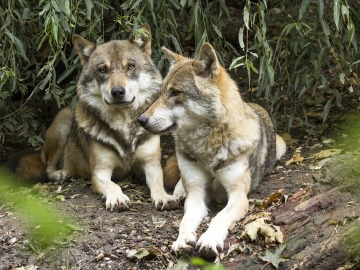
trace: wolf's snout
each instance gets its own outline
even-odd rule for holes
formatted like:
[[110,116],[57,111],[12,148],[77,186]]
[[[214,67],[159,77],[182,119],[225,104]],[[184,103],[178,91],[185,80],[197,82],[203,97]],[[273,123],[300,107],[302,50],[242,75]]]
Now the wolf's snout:
[[144,127],[148,123],[149,119],[148,117],[143,114],[144,115],[140,115],[137,119],[138,123]]
[[114,86],[111,90],[111,94],[112,98],[116,101],[120,101],[125,95],[126,91],[125,90],[122,86]]

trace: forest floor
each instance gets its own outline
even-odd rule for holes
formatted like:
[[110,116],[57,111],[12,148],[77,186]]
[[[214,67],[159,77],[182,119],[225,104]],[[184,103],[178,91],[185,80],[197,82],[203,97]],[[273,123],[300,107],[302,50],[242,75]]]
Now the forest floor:
[[[351,229],[359,226],[360,203],[358,190],[353,192],[356,187],[342,188],[337,181],[345,182],[349,171],[360,173],[358,155],[352,156],[351,146],[340,138],[348,137],[347,131],[334,124],[331,128],[322,126],[314,128],[294,128],[290,134],[285,134],[288,146],[286,155],[277,164],[273,172],[248,196],[251,200],[251,207],[247,216],[232,227],[225,243],[225,250],[217,260],[228,269],[274,269],[274,265],[279,264],[279,269],[359,269],[359,261],[347,248],[346,236]],[[39,239],[33,236],[37,230],[42,230],[41,225],[31,223],[31,210],[22,211],[12,200],[0,200],[0,269],[199,269],[199,266],[189,265],[188,259],[199,255],[196,251],[188,257],[183,256],[179,259],[171,251],[171,244],[176,239],[183,209],[162,212],[155,210],[151,202],[148,187],[141,181],[128,181],[119,183],[126,194],[131,198],[132,206],[128,211],[118,212],[110,212],[105,209],[103,198],[92,192],[90,181],[83,179],[72,179],[59,183],[48,183],[29,188],[25,188],[2,191],[1,198],[26,197],[34,198],[44,205],[51,205],[54,212],[63,213],[57,222],[59,234],[57,238],[49,238],[47,242],[41,244]],[[265,217],[265,225],[276,230],[278,225],[284,237],[284,245],[275,242],[266,244],[263,236],[259,231],[259,237],[253,241],[247,236],[242,236],[246,223],[255,221]],[[173,150],[166,140],[163,144],[165,159]],[[198,235],[206,229],[210,218],[205,218],[198,231]],[[222,207],[214,204],[211,208],[211,216],[215,215]],[[360,142],[355,135],[355,142]]]

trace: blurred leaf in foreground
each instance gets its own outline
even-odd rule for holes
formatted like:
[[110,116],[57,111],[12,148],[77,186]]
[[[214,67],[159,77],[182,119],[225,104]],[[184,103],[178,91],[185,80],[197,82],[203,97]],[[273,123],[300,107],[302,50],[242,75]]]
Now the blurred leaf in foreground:
[[0,168],[0,191],[1,195],[0,199],[0,203],[4,203],[10,206],[17,212],[20,219],[24,221],[31,234],[32,243],[31,244],[40,248],[46,248],[54,244],[60,237],[69,237],[75,230],[71,229],[68,225],[75,226],[78,228],[74,219],[57,209],[55,205],[49,202],[43,197],[38,196],[31,193],[31,189],[19,187],[15,178],[8,171],[3,168]]

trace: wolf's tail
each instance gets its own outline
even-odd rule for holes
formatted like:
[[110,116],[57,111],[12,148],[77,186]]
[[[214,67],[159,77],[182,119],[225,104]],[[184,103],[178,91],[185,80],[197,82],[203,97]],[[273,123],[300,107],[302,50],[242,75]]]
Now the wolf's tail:
[[279,160],[280,160],[283,155],[285,154],[286,150],[286,144],[283,138],[277,134],[276,135],[276,159]]
[[17,179],[24,184],[32,184],[42,182],[47,182],[48,180],[43,162],[41,160],[40,154],[36,153],[32,154],[22,154],[11,158],[9,162],[9,166]]
[[163,169],[164,173],[164,185],[166,189],[173,191],[177,183],[180,179],[180,171],[178,167],[177,159],[175,154],[172,154],[167,160],[165,165]]

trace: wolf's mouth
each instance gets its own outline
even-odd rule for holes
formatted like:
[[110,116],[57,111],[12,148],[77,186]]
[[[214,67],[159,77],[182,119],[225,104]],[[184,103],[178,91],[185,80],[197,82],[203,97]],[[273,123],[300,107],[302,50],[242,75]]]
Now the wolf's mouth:
[[175,123],[174,123],[172,125],[165,129],[158,132],[159,134],[163,134],[170,133],[170,132],[175,130],[177,128],[177,124]]
[[124,101],[112,102],[108,102],[105,98],[105,103],[108,105],[112,105],[123,106],[128,105],[134,102],[135,98],[134,96],[133,99],[130,101]]

